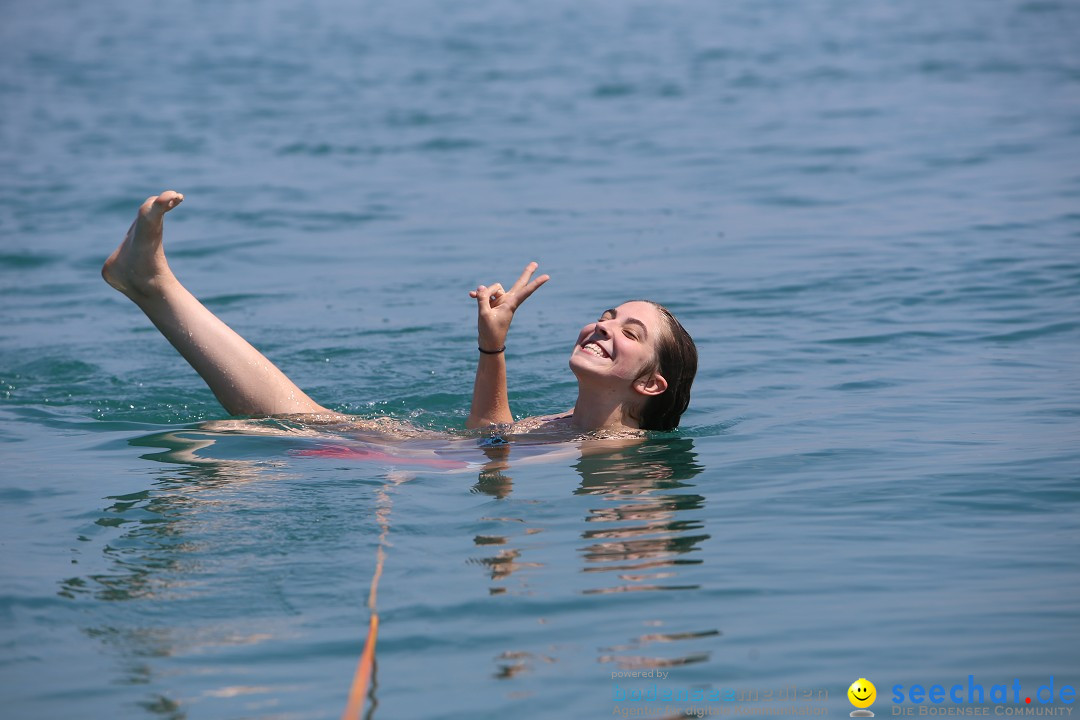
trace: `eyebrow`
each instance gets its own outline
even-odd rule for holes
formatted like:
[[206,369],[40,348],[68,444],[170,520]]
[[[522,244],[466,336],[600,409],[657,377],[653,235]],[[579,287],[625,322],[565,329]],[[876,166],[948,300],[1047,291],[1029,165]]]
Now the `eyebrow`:
[[[648,334],[647,328],[643,322],[635,318],[628,317],[623,322],[635,324],[641,327],[644,336],[647,340]],[[611,317],[614,319],[618,318],[616,309],[612,308],[609,308],[602,313],[601,317],[610,313]]]

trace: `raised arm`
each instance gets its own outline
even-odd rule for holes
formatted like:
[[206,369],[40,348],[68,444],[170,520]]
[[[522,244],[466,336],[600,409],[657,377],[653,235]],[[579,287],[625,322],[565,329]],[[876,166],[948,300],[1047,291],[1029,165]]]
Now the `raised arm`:
[[504,352],[507,334],[515,311],[535,290],[548,281],[549,275],[544,275],[531,279],[538,266],[536,262],[528,264],[515,284],[507,291],[498,283],[491,286],[480,286],[468,294],[478,301],[478,343],[479,357],[470,413],[465,426],[471,429],[487,427],[492,424],[507,424],[513,422],[507,395],[506,365]]

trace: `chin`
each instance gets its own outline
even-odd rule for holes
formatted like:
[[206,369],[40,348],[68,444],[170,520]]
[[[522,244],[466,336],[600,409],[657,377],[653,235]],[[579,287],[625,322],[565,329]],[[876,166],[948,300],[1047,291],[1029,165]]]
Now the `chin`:
[[595,376],[596,374],[596,368],[590,366],[586,359],[578,357],[578,353],[574,352],[569,359],[568,363],[571,370],[579,381],[585,378]]
[[571,369],[577,374],[578,370],[590,373],[594,373],[599,370],[598,363],[583,353],[575,349],[571,354],[568,361]]
[[568,363],[571,370],[577,378],[579,382],[587,380],[594,382],[599,381],[610,382],[617,379],[612,374],[610,366],[605,364],[596,362],[590,358],[580,353],[576,352],[571,355]]

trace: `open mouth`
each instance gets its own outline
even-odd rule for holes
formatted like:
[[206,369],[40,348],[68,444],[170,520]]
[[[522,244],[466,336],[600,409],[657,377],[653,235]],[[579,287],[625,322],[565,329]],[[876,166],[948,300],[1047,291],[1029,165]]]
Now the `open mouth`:
[[587,342],[581,346],[582,351],[590,352],[600,357],[611,359],[610,356],[606,350],[596,342]]

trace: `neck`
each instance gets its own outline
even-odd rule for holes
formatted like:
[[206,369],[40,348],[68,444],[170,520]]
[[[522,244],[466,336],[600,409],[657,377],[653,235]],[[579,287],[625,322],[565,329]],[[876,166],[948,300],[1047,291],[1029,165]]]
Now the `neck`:
[[629,413],[624,398],[619,394],[602,391],[589,391],[579,386],[578,396],[573,412],[572,426],[578,430],[589,431],[605,429],[639,429],[639,424]]

